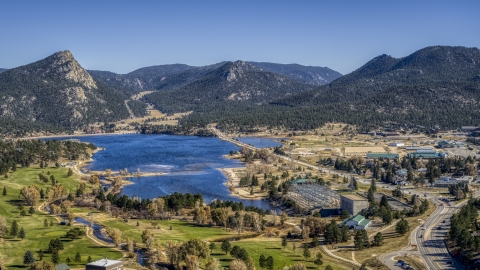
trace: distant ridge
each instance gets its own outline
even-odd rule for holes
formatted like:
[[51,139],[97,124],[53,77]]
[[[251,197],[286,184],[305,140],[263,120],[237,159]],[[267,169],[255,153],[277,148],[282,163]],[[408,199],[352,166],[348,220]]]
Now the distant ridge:
[[4,72],[5,71],[9,69],[6,69],[0,68],[0,73]]
[[[163,65],[141,68],[126,74],[117,74],[112,72],[91,70],[88,71],[93,77],[111,86],[122,90],[124,93],[131,94],[147,90],[168,90],[178,88],[184,86],[201,78],[214,69],[228,62],[221,62],[211,65],[196,67],[181,64]],[[304,84],[321,85],[328,83],[342,75],[335,71],[325,67],[320,67],[304,66],[296,64],[283,64],[250,62],[246,62],[257,68],[270,72],[285,76]]]

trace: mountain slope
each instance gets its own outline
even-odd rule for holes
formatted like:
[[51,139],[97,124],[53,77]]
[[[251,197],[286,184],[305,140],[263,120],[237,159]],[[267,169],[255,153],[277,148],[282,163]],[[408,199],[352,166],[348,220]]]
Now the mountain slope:
[[142,68],[136,70],[127,74],[117,74],[112,72],[106,71],[88,70],[89,73],[95,78],[114,88],[119,89],[123,92],[131,95],[142,91],[155,89],[157,85],[157,81],[171,74],[177,73],[192,68],[191,66],[180,64],[175,64],[171,65],[161,65]]
[[302,83],[316,85],[323,85],[329,83],[334,80],[342,76],[342,74],[327,67],[305,66],[297,64],[280,64],[264,62],[248,62],[248,63],[265,71],[271,72],[289,77]]
[[240,126],[273,126],[303,129],[311,129],[329,122],[342,122],[356,125],[360,128],[366,130],[382,126],[388,128],[420,127],[431,128],[439,124],[442,128],[457,128],[463,125],[480,125],[480,50],[475,48],[435,46],[422,49],[406,57],[397,59],[387,55],[378,56],[355,71],[339,78],[329,84],[314,89],[275,100],[268,105],[232,111],[213,111],[201,114],[192,114],[182,120],[182,124],[192,126],[212,122],[231,127]]
[[5,71],[9,69],[6,69],[0,68],[0,73],[4,72]]
[[279,104],[299,106],[304,105],[318,105],[335,102],[351,102],[368,98],[386,91],[390,88],[407,87],[418,85],[436,87],[440,87],[446,83],[461,84],[467,83],[475,77],[480,74],[480,50],[476,48],[435,46],[422,49],[406,57],[398,59],[386,55],[382,55],[373,59],[357,70],[315,90],[275,102]]
[[78,63],[69,51],[60,51],[42,60],[23,66],[7,70],[0,74],[0,116],[6,118],[34,122],[44,123],[71,128],[99,121],[110,121],[128,118],[129,114],[125,104],[125,97],[102,83],[92,78]]
[[270,72],[266,72],[247,63],[242,61],[228,62],[211,71],[204,76],[180,88],[166,91],[156,92],[145,96],[145,100],[156,105],[161,111],[168,112],[179,112],[192,110],[196,111],[215,110],[222,108],[235,109],[236,106],[243,105],[256,105],[265,104],[277,98],[301,92],[312,88],[312,86],[299,83],[287,77]]

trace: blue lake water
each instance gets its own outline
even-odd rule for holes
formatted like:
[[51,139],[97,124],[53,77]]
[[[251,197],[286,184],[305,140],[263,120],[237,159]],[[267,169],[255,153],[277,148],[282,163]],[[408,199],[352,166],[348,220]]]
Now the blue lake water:
[[[86,166],[87,170],[104,170],[109,169],[116,171],[127,168],[129,172],[136,172],[138,168],[142,172],[165,172],[165,175],[147,177],[129,178],[134,184],[123,187],[122,194],[130,196],[136,195],[141,198],[153,198],[177,192],[182,193],[202,194],[207,203],[214,199],[240,201],[247,205],[252,205],[266,209],[271,209],[267,200],[246,200],[231,196],[225,184],[227,177],[218,169],[228,167],[240,167],[245,165],[236,160],[224,158],[231,150],[237,151],[241,149],[235,145],[216,138],[189,136],[125,134],[126,135],[112,135],[67,137],[79,139],[83,142],[90,142],[98,147],[102,146],[106,150],[100,151],[93,156],[94,161]],[[266,143],[269,139],[262,139],[260,143]]]

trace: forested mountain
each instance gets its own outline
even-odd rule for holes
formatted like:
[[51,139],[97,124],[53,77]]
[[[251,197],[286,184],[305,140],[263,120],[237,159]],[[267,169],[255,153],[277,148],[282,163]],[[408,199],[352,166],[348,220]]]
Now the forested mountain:
[[387,94],[391,89],[419,87],[419,92],[423,88],[433,87],[432,90],[438,90],[444,87],[455,87],[451,89],[453,94],[456,88],[472,82],[476,76],[480,74],[480,50],[476,48],[434,46],[422,49],[406,57],[397,59],[384,54],[373,59],[355,71],[340,78],[327,85],[321,87],[312,91],[289,97],[278,102],[278,104],[295,105],[315,105],[336,102],[351,102],[373,97],[380,94]]
[[7,70],[7,69],[0,68],[0,73],[1,73]]
[[69,51],[60,51],[42,60],[23,66],[10,69],[0,74],[0,115],[3,121],[31,122],[66,128],[73,128],[99,121],[111,121],[124,119],[130,116],[125,104],[126,97],[100,82],[92,78],[78,63]]
[[302,83],[316,85],[323,85],[329,83],[334,80],[342,76],[342,74],[327,67],[307,66],[296,64],[282,64],[263,62],[248,62],[248,63],[265,71],[280,74],[289,77],[298,81]]
[[184,125],[202,124],[215,121],[226,126],[283,126],[291,128],[310,129],[331,122],[339,121],[357,125],[366,129],[372,128],[393,122],[398,124],[431,127],[439,125],[443,128],[455,128],[465,125],[480,125],[480,50],[475,48],[435,46],[422,49],[406,57],[398,59],[386,55],[382,55],[373,59],[357,70],[321,87],[277,100],[268,105],[229,111],[213,110],[200,114],[193,114],[182,120]]
[[178,73],[194,67],[182,64],[174,64],[170,65],[161,65],[142,68],[136,70],[127,74],[117,74],[112,72],[106,71],[88,70],[88,72],[95,78],[110,86],[123,90],[123,92],[130,95],[136,93],[147,90],[152,90],[156,88],[158,83],[168,75]]
[[[141,91],[152,90],[169,90],[179,88],[200,79],[215,69],[227,63],[228,62],[221,62],[216,64],[196,67],[180,64],[155,66],[142,68],[126,74],[118,74],[106,71],[101,71],[89,70],[88,72],[95,78],[130,95]],[[285,76],[304,84],[321,85],[328,83],[341,76],[341,74],[326,67],[320,67],[304,66],[296,64],[281,64],[253,62],[246,62],[265,71]]]
[[235,62],[228,62],[209,72],[202,77],[182,87],[171,90],[155,92],[144,97],[146,101],[153,104],[162,111],[167,113],[192,111],[208,111],[212,109],[218,110],[219,108],[234,109],[238,106],[266,104],[274,99],[288,95],[299,93],[306,90],[312,89],[312,86],[299,83],[287,77],[270,72],[266,72],[243,61],[237,61]]

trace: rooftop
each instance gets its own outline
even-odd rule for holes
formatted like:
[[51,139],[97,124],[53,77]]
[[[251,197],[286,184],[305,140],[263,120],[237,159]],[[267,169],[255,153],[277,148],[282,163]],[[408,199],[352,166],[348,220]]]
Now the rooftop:
[[123,263],[123,261],[116,260],[112,260],[105,258],[106,259],[101,259],[87,264],[87,265],[96,266],[109,266],[114,265],[119,263]]
[[367,158],[383,158],[394,159],[399,157],[399,155],[397,154],[378,153],[367,153]]
[[347,194],[343,195],[340,195],[351,200],[358,201],[366,201],[366,199],[362,197],[352,194]]
[[359,222],[358,225],[363,226],[369,225],[368,224],[372,221],[370,220],[365,218]]

